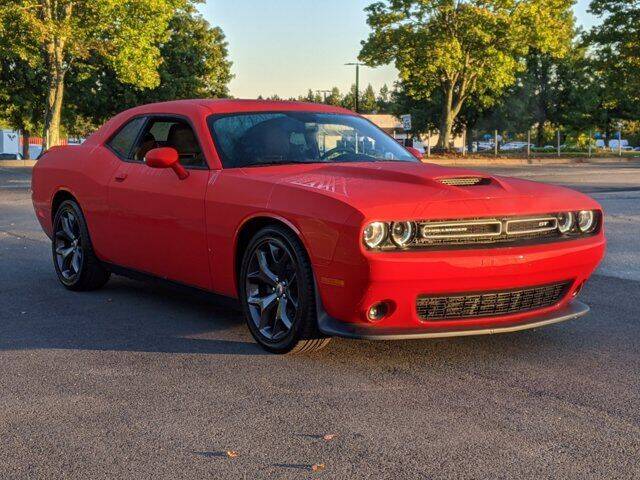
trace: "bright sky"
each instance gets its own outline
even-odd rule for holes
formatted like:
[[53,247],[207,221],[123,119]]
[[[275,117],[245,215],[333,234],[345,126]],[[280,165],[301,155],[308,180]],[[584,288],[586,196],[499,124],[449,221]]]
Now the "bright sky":
[[[208,0],[200,9],[209,22],[224,29],[228,41],[235,78],[230,85],[231,95],[240,98],[254,98],[261,94],[265,96],[276,94],[284,98],[306,94],[308,89],[321,90],[338,86],[344,94],[355,81],[355,69],[342,64],[355,60],[360,49],[360,41],[366,39],[369,31],[364,9],[372,0]],[[377,91],[386,82],[391,88],[397,77],[394,67],[384,67],[375,69],[361,68],[361,89],[370,82]],[[578,0],[574,10],[579,23],[588,28],[596,21],[587,12],[589,0]]]

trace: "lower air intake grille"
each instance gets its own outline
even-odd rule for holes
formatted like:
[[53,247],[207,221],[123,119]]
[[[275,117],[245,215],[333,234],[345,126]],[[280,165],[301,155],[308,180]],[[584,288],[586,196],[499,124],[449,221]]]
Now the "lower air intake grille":
[[551,306],[559,302],[567,293],[572,282],[565,282],[522,289],[450,296],[420,296],[417,301],[417,313],[422,320],[432,321],[506,315],[520,313]]

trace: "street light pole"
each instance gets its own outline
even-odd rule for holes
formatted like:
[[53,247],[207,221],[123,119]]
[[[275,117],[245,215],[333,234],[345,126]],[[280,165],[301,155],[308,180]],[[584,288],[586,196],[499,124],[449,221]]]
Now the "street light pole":
[[355,112],[359,114],[359,67],[362,66],[366,66],[365,64],[358,62],[351,62],[344,65],[349,66],[355,66],[356,68],[356,75],[355,108]]

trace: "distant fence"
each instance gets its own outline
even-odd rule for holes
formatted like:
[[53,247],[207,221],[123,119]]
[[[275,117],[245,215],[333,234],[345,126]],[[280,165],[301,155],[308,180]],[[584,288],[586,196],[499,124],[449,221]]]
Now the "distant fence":
[[[43,138],[41,137],[28,137],[29,139],[29,145],[40,146],[44,145],[43,144]],[[64,145],[68,145],[70,139],[66,138],[61,138],[58,143],[58,145],[62,146]],[[19,144],[22,148],[23,142],[23,138],[21,135],[19,138]]]
[[[552,141],[547,132],[543,142],[536,144],[533,131],[529,132],[503,132],[495,130],[491,132],[479,131],[472,132],[463,132],[456,143],[453,150],[459,154],[466,155],[488,157],[517,157],[532,158],[557,157],[610,157],[614,156],[625,157],[640,157],[640,142],[638,135],[629,134],[627,138],[623,132],[617,132],[613,138],[606,139],[601,136],[592,132],[578,133],[567,133],[557,130]],[[425,155],[429,156],[432,152],[432,147],[425,149]]]

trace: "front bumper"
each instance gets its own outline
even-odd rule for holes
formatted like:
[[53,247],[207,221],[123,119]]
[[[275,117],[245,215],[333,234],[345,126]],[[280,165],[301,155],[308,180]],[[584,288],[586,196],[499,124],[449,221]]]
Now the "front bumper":
[[406,329],[394,328],[380,328],[367,324],[344,323],[336,320],[325,314],[319,317],[319,329],[324,335],[371,340],[397,340],[452,337],[508,333],[537,328],[578,318],[587,314],[590,308],[585,304],[575,300],[564,307],[553,312],[530,318],[523,322],[503,323],[499,327],[475,329],[432,329],[427,331],[423,328]]
[[[604,256],[606,241],[602,233],[598,236],[563,243],[477,250],[458,250],[367,255],[349,255],[327,267],[315,266],[317,280],[320,329],[328,335],[364,338],[426,338],[506,332],[535,327],[583,316],[589,309],[574,299]],[[427,320],[418,314],[416,301],[423,295],[443,296],[498,292],[566,282],[570,284],[564,296],[549,306],[488,316]],[[379,302],[390,304],[390,312],[380,321],[368,321],[367,310]]]

